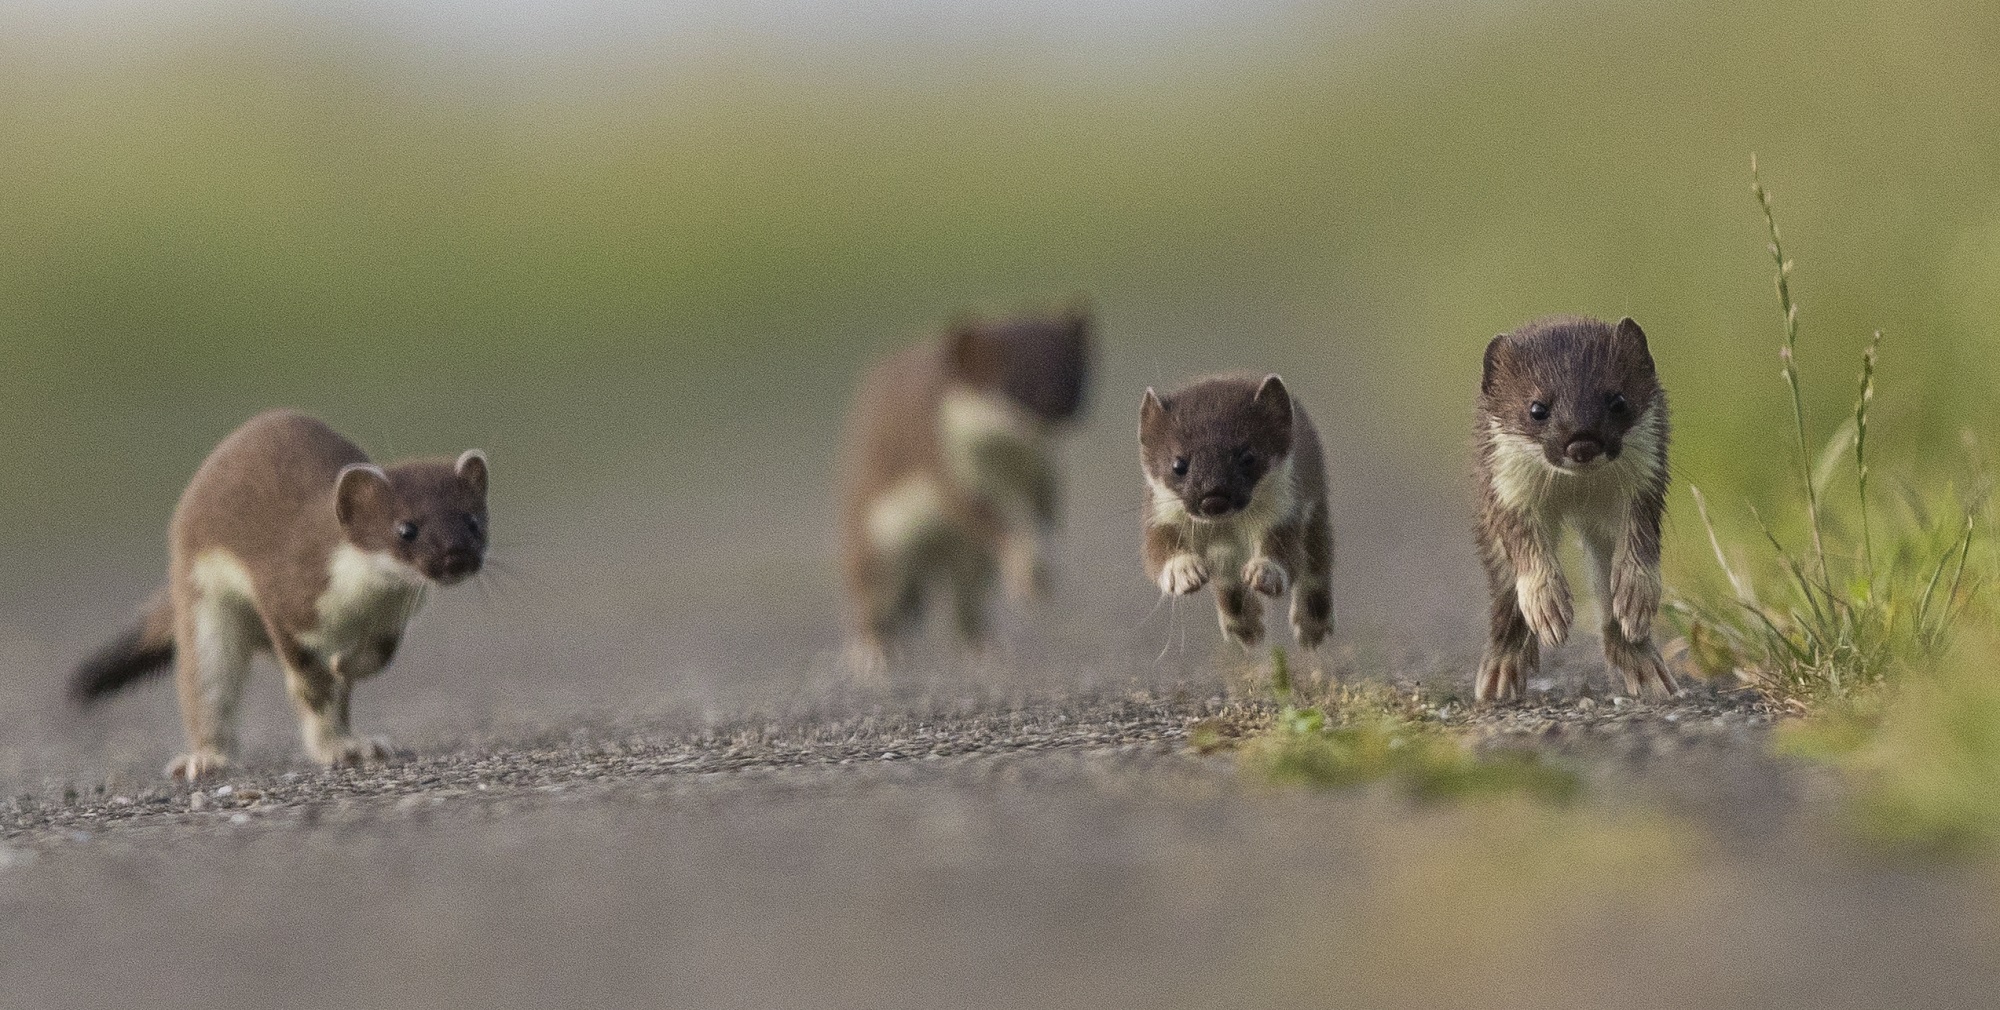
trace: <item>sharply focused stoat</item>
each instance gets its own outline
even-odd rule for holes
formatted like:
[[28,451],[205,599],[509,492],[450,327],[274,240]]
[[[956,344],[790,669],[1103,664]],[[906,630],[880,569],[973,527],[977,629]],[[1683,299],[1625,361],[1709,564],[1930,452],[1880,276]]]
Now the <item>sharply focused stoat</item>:
[[844,571],[854,613],[856,657],[863,665],[876,666],[914,627],[932,588],[949,591],[960,637],[975,644],[985,637],[987,599],[997,571],[1017,598],[1040,595],[1047,580],[1046,541],[1057,519],[1061,482],[1054,454],[1054,436],[1083,408],[1091,364],[1090,324],[1081,310],[1055,316],[956,325],[942,339],[906,348],[874,366],[862,384],[850,419],[843,461],[841,519]]
[[1556,554],[1565,526],[1576,533],[1584,546],[1601,615],[1605,658],[1633,694],[1669,694],[1677,688],[1650,636],[1661,598],[1660,535],[1668,481],[1668,409],[1642,329],[1629,317],[1612,326],[1589,318],[1540,319],[1490,341],[1485,356],[1475,435],[1482,498],[1478,534],[1491,594],[1490,632],[1476,687],[1478,699],[1518,698],[1539,662],[1539,647],[1563,642],[1572,621],[1572,599]]
[[138,623],[74,672],[72,694],[87,704],[173,662],[190,750],[173,761],[168,774],[191,779],[222,769],[231,758],[239,697],[253,653],[269,650],[283,668],[309,753],[322,763],[344,764],[388,757],[387,745],[354,735],[348,721],[352,686],[388,665],[428,586],[457,584],[480,570],[486,549],[488,463],[476,449],[453,459],[416,460],[385,467],[374,466],[359,448],[317,420],[287,411],[270,411],[252,419],[221,442],[201,465],[180,500],[169,529],[169,580]]
[[1332,545],[1322,450],[1314,425],[1277,375],[1262,378],[1228,377],[1206,379],[1163,397],[1149,387],[1142,402],[1139,429],[1142,464],[1150,490],[1144,522],[1143,559],[1148,577],[1166,594],[1188,595],[1213,582],[1221,627],[1228,637],[1246,646],[1259,642],[1263,632],[1263,605],[1250,591],[1274,598],[1292,588],[1291,624],[1298,643],[1313,649],[1331,629],[1330,576]]

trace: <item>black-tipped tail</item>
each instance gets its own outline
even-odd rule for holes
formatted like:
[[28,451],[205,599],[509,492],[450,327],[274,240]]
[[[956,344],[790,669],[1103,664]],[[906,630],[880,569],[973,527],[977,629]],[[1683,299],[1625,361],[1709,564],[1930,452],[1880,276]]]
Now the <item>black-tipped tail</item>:
[[70,697],[78,704],[87,705],[134,682],[165,670],[174,658],[171,605],[163,591],[153,597],[139,621],[78,666],[72,675],[69,686]]

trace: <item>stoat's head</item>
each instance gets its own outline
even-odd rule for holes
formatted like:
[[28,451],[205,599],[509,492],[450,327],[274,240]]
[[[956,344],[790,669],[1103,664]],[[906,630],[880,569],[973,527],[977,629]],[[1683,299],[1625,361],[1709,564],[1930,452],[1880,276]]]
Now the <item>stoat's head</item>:
[[364,551],[387,554],[436,583],[450,585],[475,575],[482,567],[487,546],[487,509],[488,463],[482,451],[468,450],[454,461],[441,459],[409,461],[386,467],[363,463],[343,467],[336,480],[336,515],[348,541]]
[[966,320],[954,325],[946,335],[944,349],[947,370],[954,383],[983,392],[1003,396],[1042,422],[1059,424],[1080,414],[1087,394],[1092,355],[1091,327],[1087,311],[1079,306],[1052,317],[1026,317],[994,322]]
[[1194,521],[1221,520],[1248,507],[1261,480],[1290,456],[1293,428],[1293,402],[1284,384],[1276,374],[1260,379],[1232,377],[1203,380],[1164,396],[1149,388],[1142,402],[1139,429],[1142,465],[1152,485],[1174,495]]
[[1587,470],[1619,459],[1628,434],[1661,396],[1645,334],[1630,317],[1613,325],[1578,316],[1541,319],[1494,338],[1486,348],[1480,398],[1481,415],[1497,437],[1522,446],[1533,444],[1550,467],[1569,473]]

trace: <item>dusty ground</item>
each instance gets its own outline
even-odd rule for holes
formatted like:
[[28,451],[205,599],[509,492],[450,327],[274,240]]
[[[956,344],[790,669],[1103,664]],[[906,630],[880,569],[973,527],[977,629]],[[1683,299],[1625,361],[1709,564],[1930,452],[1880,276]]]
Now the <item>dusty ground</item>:
[[605,495],[583,510],[554,495],[514,502],[491,577],[433,601],[395,667],[357,696],[357,724],[409,749],[408,761],[363,773],[325,774],[303,766],[273,670],[252,679],[243,769],[196,794],[159,778],[179,739],[168,683],[153,682],[86,714],[63,705],[60,674],[144,596],[159,563],[154,514],[123,518],[103,541],[9,549],[0,594],[0,1006],[634,1006],[798,1008],[1220,1006],[1989,1006],[2000,989],[1999,912],[1984,870],[1879,861],[1842,843],[1824,781],[1768,756],[1768,712],[1702,693],[1670,706],[1618,705],[1607,696],[1586,640],[1556,656],[1539,706],[1470,715],[1461,701],[1482,608],[1451,481],[1334,454],[1341,544],[1337,645],[1320,658],[1324,676],[1420,681],[1478,735],[1546,749],[1584,774],[1584,799],[1564,809],[1505,799],[1427,808],[1383,786],[1328,792],[1274,788],[1183,745],[1189,721],[1226,706],[1261,705],[1256,661],[1218,646],[1207,602],[1160,607],[1133,571],[1132,479],[1121,430],[1105,427],[1078,446],[1081,471],[1057,604],[1008,618],[997,651],[977,660],[926,651],[886,684],[856,683],[837,669],[822,502],[798,481],[732,484],[726,509]]
[[1486,740],[1540,746],[1587,777],[1586,799],[1566,809],[1510,799],[1426,808],[1384,786],[1332,792],[1273,788],[1242,776],[1229,756],[1195,756],[1183,740],[1191,720],[1235,705],[1218,698],[1121,699],[946,718],[853,717],[692,731],[591,728],[526,745],[426,755],[380,770],[328,773],[271,765],[195,791],[169,786],[11,802],[0,814],[0,1006],[451,1006],[662,1005],[695,1007],[1176,1006],[1988,1006],[2000,983],[1990,876],[1967,869],[1877,862],[1836,842],[1809,776],[1765,756],[1770,714],[1741,700],[1698,694],[1666,706],[1564,698],[1513,710],[1443,716]]

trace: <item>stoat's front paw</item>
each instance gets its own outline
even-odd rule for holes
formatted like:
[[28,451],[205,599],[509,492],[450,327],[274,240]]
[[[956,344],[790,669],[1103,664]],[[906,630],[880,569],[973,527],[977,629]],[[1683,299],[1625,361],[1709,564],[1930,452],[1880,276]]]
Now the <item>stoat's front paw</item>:
[[367,738],[352,735],[333,739],[320,745],[316,756],[321,763],[333,768],[348,767],[358,767],[366,764],[388,762],[396,757],[396,751],[387,741],[380,738]]
[[1550,573],[1537,578],[1522,576],[1516,582],[1517,604],[1526,622],[1545,647],[1557,646],[1565,641],[1573,619],[1573,606],[1569,588],[1559,574]]
[[1620,566],[1613,569],[1611,608],[1620,630],[1629,642],[1643,642],[1649,637],[1651,626],[1661,603],[1662,585],[1657,569]]
[[1269,597],[1277,597],[1285,593],[1289,580],[1286,570],[1277,562],[1267,557],[1260,556],[1251,559],[1243,569],[1242,577],[1245,584],[1256,592]]
[[229,759],[217,750],[203,749],[180,755],[174,758],[164,770],[170,777],[191,782],[217,774],[229,766]]
[[1191,554],[1179,554],[1167,560],[1161,571],[1158,583],[1163,593],[1174,595],[1187,595],[1195,593],[1205,586],[1209,579],[1209,574],[1197,557]]

